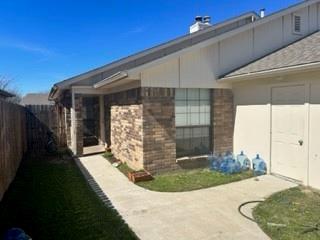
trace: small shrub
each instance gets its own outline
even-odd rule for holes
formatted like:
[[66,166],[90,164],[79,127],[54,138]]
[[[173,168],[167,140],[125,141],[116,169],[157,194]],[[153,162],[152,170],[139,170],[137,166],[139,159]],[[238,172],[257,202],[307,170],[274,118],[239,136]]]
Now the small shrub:
[[113,156],[112,152],[107,152],[109,151],[105,152],[103,156],[106,158],[112,158]]

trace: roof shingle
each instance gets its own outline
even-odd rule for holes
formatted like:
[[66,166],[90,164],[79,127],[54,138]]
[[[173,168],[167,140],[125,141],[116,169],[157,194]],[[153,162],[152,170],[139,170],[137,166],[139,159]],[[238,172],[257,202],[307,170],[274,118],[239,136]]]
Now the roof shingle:
[[52,105],[55,103],[53,102],[48,100],[48,93],[30,93],[26,95],[22,98],[22,99],[20,104],[25,106],[28,105]]

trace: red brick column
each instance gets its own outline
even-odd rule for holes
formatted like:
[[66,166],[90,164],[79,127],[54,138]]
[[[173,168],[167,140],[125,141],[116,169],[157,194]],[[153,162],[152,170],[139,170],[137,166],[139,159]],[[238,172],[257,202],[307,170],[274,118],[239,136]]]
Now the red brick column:
[[174,89],[166,88],[142,88],[141,92],[143,108],[143,160],[144,168],[152,173],[172,170],[178,168],[176,161],[176,144],[175,135],[176,131],[175,126],[175,113],[174,96],[175,92]]

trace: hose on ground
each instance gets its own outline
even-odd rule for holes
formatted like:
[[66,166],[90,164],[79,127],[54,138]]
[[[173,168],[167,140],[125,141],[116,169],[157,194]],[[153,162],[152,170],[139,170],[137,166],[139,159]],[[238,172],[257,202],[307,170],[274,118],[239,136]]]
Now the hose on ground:
[[256,200],[252,201],[248,201],[243,203],[239,205],[238,210],[238,211],[241,215],[247,219],[256,223],[256,220],[246,215],[241,211],[242,207],[248,204],[255,203],[260,203],[264,201],[261,200]]
[[[296,228],[301,228],[303,229],[302,234],[306,234],[312,232],[319,232],[320,230],[320,223],[316,223],[318,224],[310,225],[304,225],[290,226]],[[253,201],[248,201],[243,203],[239,205],[238,210],[239,213],[244,217],[249,220],[253,222],[258,223],[256,220],[246,215],[241,211],[242,207],[248,204],[255,203],[260,203],[265,201],[259,200],[255,200]],[[290,227],[285,224],[269,223],[268,221],[268,225],[270,226],[279,227]]]

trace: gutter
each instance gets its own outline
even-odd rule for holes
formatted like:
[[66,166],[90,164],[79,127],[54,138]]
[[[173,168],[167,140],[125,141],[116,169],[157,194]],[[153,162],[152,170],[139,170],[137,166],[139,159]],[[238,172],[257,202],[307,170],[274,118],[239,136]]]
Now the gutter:
[[242,81],[261,78],[265,78],[283,74],[290,73],[305,72],[315,70],[320,68],[320,62],[315,62],[313,63],[303,64],[275,69],[265,70],[258,72],[251,72],[244,74],[227,77],[224,77],[217,80],[220,82],[231,82]]
[[123,79],[128,77],[128,73],[125,71],[122,71],[118,72],[104,79],[93,85],[93,86],[95,89],[100,88],[106,85]]

